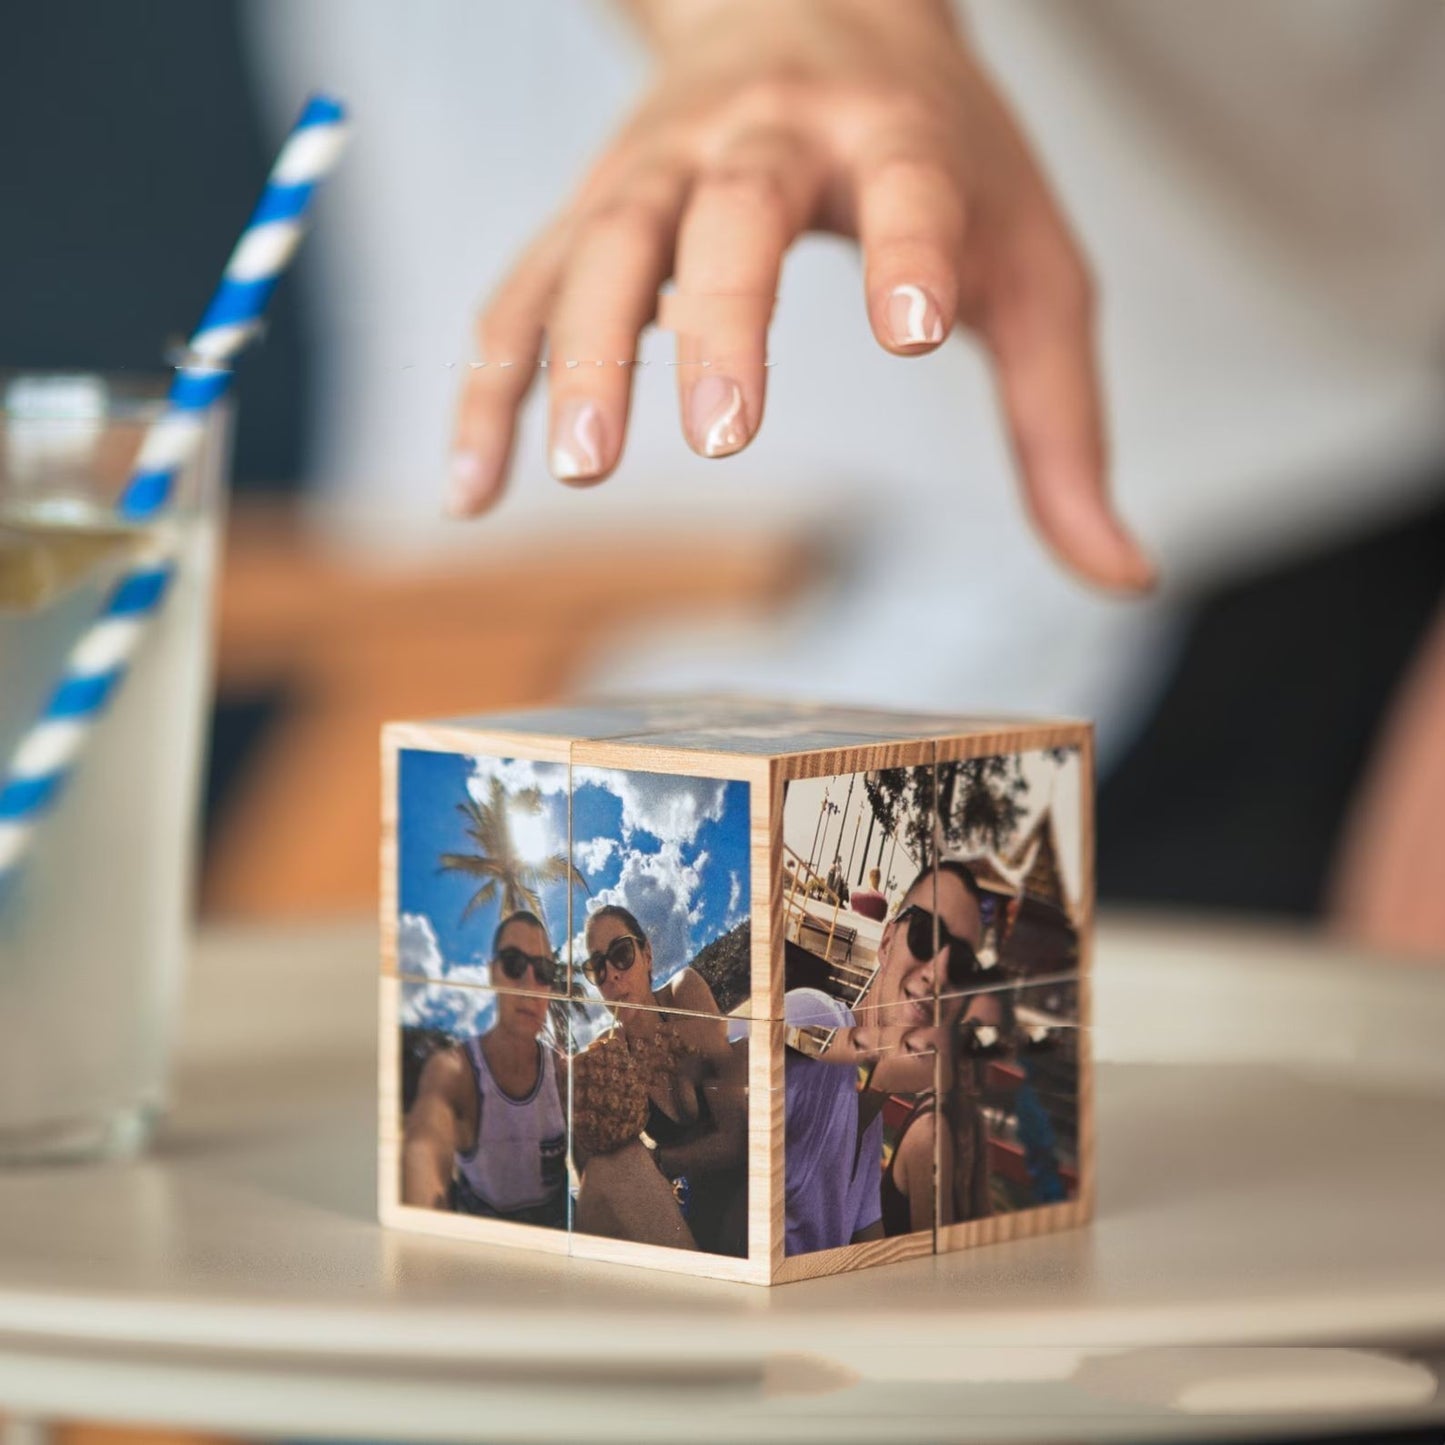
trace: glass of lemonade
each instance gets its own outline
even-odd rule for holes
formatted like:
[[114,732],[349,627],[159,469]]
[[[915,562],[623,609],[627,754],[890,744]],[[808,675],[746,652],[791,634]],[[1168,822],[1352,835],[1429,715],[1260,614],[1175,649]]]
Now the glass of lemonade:
[[174,560],[175,574],[160,609],[147,624],[126,675],[89,732],[57,802],[39,821],[17,866],[0,879],[0,1162],[125,1155],[141,1148],[165,1102],[168,1065],[191,918],[200,772],[210,674],[211,608],[229,431],[225,404],[211,408],[198,457],[183,470],[164,515],[139,527],[119,522],[115,510],[146,429],[163,408],[165,382],[115,376],[0,373],[0,778],[44,707],[75,644],[143,548],[161,543]]

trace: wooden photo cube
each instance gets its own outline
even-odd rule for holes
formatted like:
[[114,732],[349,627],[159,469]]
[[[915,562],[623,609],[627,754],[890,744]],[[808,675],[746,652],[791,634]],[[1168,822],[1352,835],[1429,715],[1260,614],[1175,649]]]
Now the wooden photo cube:
[[656,697],[385,728],[383,738],[380,1215],[389,1226],[768,1285],[1059,1229],[1087,1219],[1093,1194],[1088,972],[1093,909],[1092,732],[1087,723],[927,716],[716,697]]

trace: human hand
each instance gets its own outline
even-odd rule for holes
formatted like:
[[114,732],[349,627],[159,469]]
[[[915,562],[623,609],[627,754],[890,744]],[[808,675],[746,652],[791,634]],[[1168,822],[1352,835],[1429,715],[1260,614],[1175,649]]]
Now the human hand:
[[709,458],[733,454],[756,435],[765,408],[767,324],[784,254],[801,232],[819,230],[856,238],[863,253],[865,303],[877,342],[899,357],[931,352],[959,325],[977,335],[989,354],[1028,509],[1055,556],[1090,582],[1134,591],[1151,585],[1153,569],[1111,508],[1107,495],[1104,427],[1094,348],[1092,286],[1085,263],[1024,139],[939,0],[631,0],[660,58],[655,84],[571,199],[485,305],[476,327],[483,364],[470,369],[461,395],[453,463],[452,510],[477,515],[497,500],[511,455],[517,411],[537,375],[544,333],[549,344],[550,465],[561,480],[588,485],[611,473],[623,451],[638,335],[657,311],[659,288],[669,279],[695,317],[679,327],[677,372],[683,432],[694,450]]

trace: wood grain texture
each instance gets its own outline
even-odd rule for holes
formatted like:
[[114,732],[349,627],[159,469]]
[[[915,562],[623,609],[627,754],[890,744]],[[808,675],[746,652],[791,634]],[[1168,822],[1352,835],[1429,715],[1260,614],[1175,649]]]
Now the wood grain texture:
[[398,942],[399,912],[399,866],[398,833],[400,810],[399,787],[399,743],[397,730],[389,728],[383,730],[381,741],[381,830],[378,891],[381,964],[383,974],[395,974],[399,967]]
[[941,737],[937,741],[936,759],[940,763],[968,758],[1017,753],[1053,748],[1076,747],[1082,750],[1086,745],[1092,750],[1093,725],[1083,720],[1051,719],[1023,723],[1000,730],[963,733]]
[[784,1026],[781,1020],[755,1024],[753,1038],[748,1197],[750,1259],[763,1266],[769,1281],[783,1257],[786,1230],[784,1156],[785,1104],[783,1063]]
[[713,779],[737,780],[767,789],[771,774],[769,758],[754,754],[661,747],[644,740],[576,740],[571,747],[570,758],[574,768],[584,767]]
[[755,997],[766,1000],[770,1018],[767,1027],[768,1092],[753,1103],[756,1110],[767,1112],[768,1130],[766,1156],[750,1181],[750,1210],[767,1209],[760,1240],[750,1235],[753,1258],[766,1260],[770,1282],[784,1258],[786,1228],[785,1151],[784,989],[785,898],[782,879],[784,783],[781,766],[775,761],[769,768],[768,799],[768,827],[765,857],[754,856],[754,883],[766,901],[767,929],[761,953],[755,952],[754,969],[761,963],[767,970],[766,986],[760,990],[755,977]]
[[377,1194],[378,1216],[383,1225],[394,1223],[400,1208],[400,1144],[402,1131],[400,1049],[400,985],[394,977],[383,975],[379,981],[378,1024],[378,1136]]
[[754,1018],[770,1020],[782,1018],[784,985],[783,968],[784,904],[781,880],[783,788],[776,763],[768,763],[765,779],[751,784],[751,847],[752,997]]
[[1007,1242],[1077,1226],[1089,1219],[1089,1210],[1083,1197],[1056,1204],[998,1214],[979,1219],[941,1227],[936,1232],[936,1248],[938,1253],[948,1253],[983,1245]]
[[782,1259],[773,1271],[771,1283],[782,1284],[822,1277],[931,1255],[934,1251],[934,1238],[932,1232],[919,1232],[826,1250],[791,1256]]
[[935,739],[915,739],[899,741],[876,742],[806,753],[784,755],[775,760],[781,781],[877,771],[886,768],[930,766],[935,761],[937,745]]

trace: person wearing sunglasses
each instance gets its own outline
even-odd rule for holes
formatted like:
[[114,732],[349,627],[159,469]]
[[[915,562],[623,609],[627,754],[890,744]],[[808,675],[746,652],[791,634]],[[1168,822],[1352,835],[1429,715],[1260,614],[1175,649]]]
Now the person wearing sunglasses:
[[[873,975],[852,1006],[857,1019],[856,1040],[863,1054],[895,1054],[905,1038],[956,1025],[963,993],[976,986],[984,971],[977,954],[982,935],[980,892],[971,872],[962,861],[947,859],[920,872],[901,899],[897,912],[885,925],[880,938]],[[889,1079],[879,1087],[903,1088],[901,1080]],[[935,1019],[935,997],[942,1001],[942,1014]],[[915,1046],[913,1053],[927,1052]]]
[[[937,1087],[941,1083],[948,1101],[957,1075],[958,1025],[966,1003],[963,990],[977,986],[982,972],[977,955],[982,936],[981,894],[971,871],[959,860],[943,860],[919,873],[881,934],[875,974],[855,1005],[858,1027],[839,1038],[830,1054],[844,1062],[848,1053],[866,1062],[865,1113],[889,1095],[908,1095],[912,1105],[895,1136],[893,1151],[882,1177],[882,1211],[886,1235],[932,1229],[937,1212],[934,1183]],[[945,1191],[942,1223],[973,1216],[979,1204],[971,1183],[961,1200],[955,1190]],[[950,1143],[954,1132],[947,1102],[943,1168],[948,1176],[954,1172]]]
[[496,1017],[490,1029],[434,1053],[423,1068],[415,1101],[404,1122],[402,1202],[552,1228],[567,1227],[565,1063],[542,1042],[559,967],[542,921],[532,912],[516,911],[504,918],[495,932],[489,978],[496,992]]
[[[647,1073],[648,1115],[642,1152],[630,1147],[583,1165],[575,1222],[580,1231],[593,1222],[640,1216],[641,1211],[619,1195],[653,1199],[657,1172],[670,1182],[696,1246],[710,1253],[746,1254],[746,1147],[747,1139],[746,1046],[729,1045],[727,1024],[705,979],[686,966],[657,988],[653,984],[653,949],[638,919],[626,908],[611,903],[595,910],[586,921],[584,975],[612,1008],[633,1058]],[[650,1174],[639,1178],[638,1165],[644,1163]],[[659,1221],[675,1234],[675,1221]],[[587,1232],[609,1232],[605,1223]]]

